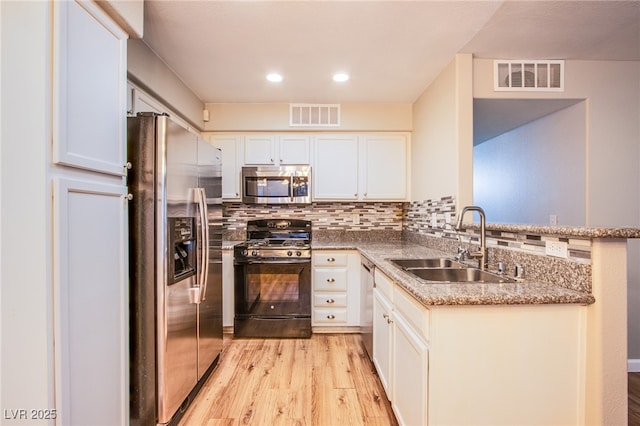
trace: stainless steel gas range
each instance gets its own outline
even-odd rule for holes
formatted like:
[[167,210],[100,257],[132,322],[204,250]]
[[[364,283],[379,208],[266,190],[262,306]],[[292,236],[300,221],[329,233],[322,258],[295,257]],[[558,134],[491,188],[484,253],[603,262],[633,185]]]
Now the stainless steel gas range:
[[306,338],[311,336],[311,221],[296,219],[260,219],[247,222],[247,241],[234,247],[234,276],[235,304],[234,337]]

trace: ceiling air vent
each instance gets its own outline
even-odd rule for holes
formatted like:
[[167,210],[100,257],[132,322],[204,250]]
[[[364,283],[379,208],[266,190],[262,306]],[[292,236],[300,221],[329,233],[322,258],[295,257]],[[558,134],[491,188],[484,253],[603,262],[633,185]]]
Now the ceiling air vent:
[[290,127],[336,127],[340,126],[340,104],[290,104]]
[[564,60],[496,60],[494,63],[494,91],[544,91],[548,92],[559,91],[564,91]]

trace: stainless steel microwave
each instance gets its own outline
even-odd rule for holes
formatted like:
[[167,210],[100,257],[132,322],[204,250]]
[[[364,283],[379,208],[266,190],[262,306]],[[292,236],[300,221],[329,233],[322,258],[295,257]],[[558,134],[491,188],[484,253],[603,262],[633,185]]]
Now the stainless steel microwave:
[[244,203],[251,204],[311,204],[311,166],[259,166],[257,167],[242,167],[242,199]]

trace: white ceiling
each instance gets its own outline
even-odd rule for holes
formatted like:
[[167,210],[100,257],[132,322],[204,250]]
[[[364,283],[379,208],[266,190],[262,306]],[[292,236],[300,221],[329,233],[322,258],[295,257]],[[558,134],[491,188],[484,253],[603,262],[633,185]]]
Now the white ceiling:
[[[204,103],[287,103],[414,102],[457,53],[472,53],[475,57],[503,59],[542,59],[640,61],[640,0],[622,1],[541,0],[527,1],[452,0],[448,1],[341,1],[319,0],[292,1],[145,0],[144,40]],[[560,101],[512,102],[497,100],[475,100],[474,105],[474,143],[479,143],[572,104],[577,100]],[[346,71],[352,76],[348,82],[340,84],[332,81],[330,76],[337,71]],[[265,81],[266,74],[274,71],[284,74],[284,81],[275,84]]]
[[[634,1],[412,1],[213,1],[145,0],[144,40],[203,102],[297,102],[330,103],[363,102],[413,102],[458,52],[472,53],[477,57],[512,59],[640,60],[640,1]],[[331,80],[331,75],[338,70],[350,72],[351,80],[340,85]],[[284,74],[284,81],[278,84],[268,83],[264,76],[273,70]]]

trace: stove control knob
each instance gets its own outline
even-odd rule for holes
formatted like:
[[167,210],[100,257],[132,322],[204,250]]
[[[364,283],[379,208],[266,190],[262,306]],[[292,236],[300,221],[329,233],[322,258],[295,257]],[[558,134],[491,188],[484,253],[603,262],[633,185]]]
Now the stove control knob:
[[291,251],[287,251],[287,255],[290,256],[294,255],[293,254],[293,252]]
[[256,250],[252,250],[251,254],[252,256],[256,256],[258,255],[258,251]]
[[301,251],[296,251],[296,256],[298,256],[298,257],[302,255]]
[[242,251],[242,255],[245,256],[249,255],[248,254],[248,250],[247,249],[243,249]]

